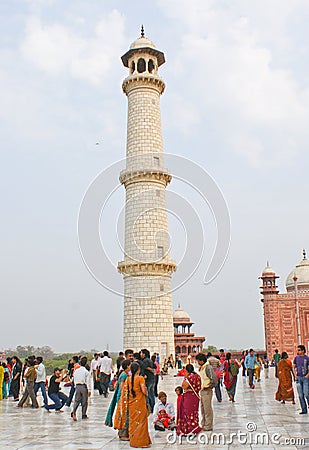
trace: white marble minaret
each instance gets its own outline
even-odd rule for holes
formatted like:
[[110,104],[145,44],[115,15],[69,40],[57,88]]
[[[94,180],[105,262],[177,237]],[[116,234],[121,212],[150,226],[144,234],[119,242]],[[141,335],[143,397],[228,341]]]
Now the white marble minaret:
[[136,351],[146,347],[152,352],[159,352],[162,358],[174,352],[174,338],[171,289],[171,274],[176,268],[176,263],[169,258],[169,245],[165,190],[167,185],[171,180],[171,176],[164,167],[160,109],[160,95],[164,92],[165,84],[158,74],[158,69],[165,61],[164,54],[156,49],[154,43],[144,36],[143,26],[141,36],[130,47],[129,51],[122,56],[122,62],[129,70],[129,75],[123,82],[122,88],[128,99],[128,113],[126,159],[126,168],[120,175],[120,181],[126,189],[124,261],[119,262],[118,269],[124,276],[124,348],[132,348]]

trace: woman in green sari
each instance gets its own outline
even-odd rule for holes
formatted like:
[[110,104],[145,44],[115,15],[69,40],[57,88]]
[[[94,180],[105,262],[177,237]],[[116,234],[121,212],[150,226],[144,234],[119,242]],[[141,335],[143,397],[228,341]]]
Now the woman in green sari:
[[131,361],[129,360],[124,360],[121,366],[123,370],[120,374],[118,380],[116,388],[114,392],[114,394],[109,407],[105,421],[105,425],[110,426],[108,427],[113,427],[113,417],[115,409],[118,403],[121,396],[121,392],[125,381],[128,376],[128,374],[130,370]]

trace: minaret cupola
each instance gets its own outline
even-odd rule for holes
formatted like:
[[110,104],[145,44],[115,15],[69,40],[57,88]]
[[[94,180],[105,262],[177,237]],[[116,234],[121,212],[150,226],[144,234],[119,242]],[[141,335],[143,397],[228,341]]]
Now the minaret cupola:
[[121,57],[124,66],[129,68],[129,75],[158,75],[158,67],[162,65],[165,61],[164,53],[158,50],[153,42],[145,36],[143,25],[141,28],[141,36],[134,41],[131,45],[129,50]]
[[258,278],[262,280],[261,293],[263,296],[271,294],[278,294],[278,287],[276,284],[276,279],[280,277],[276,276],[274,271],[270,266],[268,261],[267,260],[267,264],[260,277]]

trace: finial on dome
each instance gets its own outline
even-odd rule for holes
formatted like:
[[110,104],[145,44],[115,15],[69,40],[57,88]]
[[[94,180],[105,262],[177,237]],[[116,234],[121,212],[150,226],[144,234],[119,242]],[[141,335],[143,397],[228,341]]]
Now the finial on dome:
[[141,37],[144,37],[145,36],[144,32],[144,28],[142,24],[141,29]]
[[269,268],[270,267],[269,262],[267,259],[267,265],[265,266]]
[[178,309],[182,308],[181,307],[179,302],[178,305]]
[[296,273],[294,270],[294,274],[293,278],[294,282],[296,282],[298,278],[297,279]]
[[306,251],[304,248],[302,252],[303,254],[303,260],[304,260],[308,259],[306,257]]

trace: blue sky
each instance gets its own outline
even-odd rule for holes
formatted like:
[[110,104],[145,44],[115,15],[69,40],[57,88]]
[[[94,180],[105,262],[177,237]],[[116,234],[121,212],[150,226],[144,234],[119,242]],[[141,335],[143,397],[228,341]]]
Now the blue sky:
[[[279,286],[283,292],[285,278],[301,257],[301,249],[308,246],[308,124],[309,102],[308,33],[309,5],[306,0],[260,1],[177,1],[129,2],[41,0],[3,1],[0,5],[1,43],[0,52],[0,107],[2,216],[1,295],[5,312],[2,316],[1,346],[5,348],[21,344],[50,345],[58,352],[93,348],[118,350],[121,346],[122,320],[122,299],[105,290],[90,276],[80,257],[77,236],[77,220],[80,203],[91,181],[104,169],[125,156],[127,103],[120,86],[127,73],[119,59],[139,35],[140,25],[144,23],[146,34],[166,55],[166,63],[159,70],[167,86],[161,100],[162,128],[165,151],[183,156],[202,166],[214,179],[226,198],[231,218],[231,248],[226,263],[217,278],[209,285],[203,285],[203,275],[214,247],[215,229],[211,215],[194,195],[176,182],[170,186],[190,200],[198,211],[206,230],[206,252],[201,266],[191,280],[173,295],[174,306],[180,303],[195,323],[195,333],[207,336],[207,343],[229,348],[260,347],[264,346],[263,317],[257,279],[268,259],[280,277]],[[114,217],[112,213],[102,234],[107,238],[111,258],[116,265],[121,256],[117,245],[113,246]],[[171,217],[172,257],[179,254],[176,226]],[[120,189],[114,200],[116,209],[123,206],[124,192]]]

